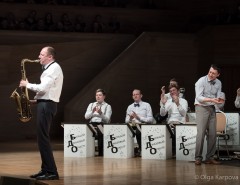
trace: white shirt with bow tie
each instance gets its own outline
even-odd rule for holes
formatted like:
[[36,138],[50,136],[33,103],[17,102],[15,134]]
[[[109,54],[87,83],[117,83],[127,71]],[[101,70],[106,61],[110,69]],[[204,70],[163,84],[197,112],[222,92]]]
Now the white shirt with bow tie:
[[[152,110],[150,104],[146,102],[141,101],[137,104],[139,104],[139,106],[135,106],[133,105],[138,103],[133,103],[127,107],[126,116],[125,121],[126,123],[130,123],[132,121],[136,123],[153,123],[153,117]],[[130,120],[130,116],[134,111],[138,116],[141,119],[132,118],[134,119]]]

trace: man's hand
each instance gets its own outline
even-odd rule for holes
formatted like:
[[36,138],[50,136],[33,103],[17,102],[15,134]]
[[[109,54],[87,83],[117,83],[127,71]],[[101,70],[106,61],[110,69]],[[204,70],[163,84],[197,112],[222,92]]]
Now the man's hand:
[[30,100],[28,101],[32,104],[36,104],[37,102],[37,100]]
[[102,114],[101,107],[102,106],[97,106],[99,105],[95,106],[92,110],[92,113],[96,112],[100,114],[101,115]]
[[160,102],[164,105],[167,101],[167,99],[165,95],[165,86],[162,86],[161,90],[162,92],[160,98]]
[[162,86],[161,91],[162,91],[161,96],[164,95],[165,95],[165,86]]
[[179,105],[179,97],[175,95],[173,95],[172,98],[173,102],[175,102],[178,107]]
[[27,79],[25,80],[21,80],[19,86],[20,87],[26,87],[28,83],[29,83]]
[[130,114],[127,115],[130,117],[130,123],[132,120],[133,119],[135,118]]
[[140,120],[139,116],[133,111],[132,110],[132,114],[128,115],[130,116],[130,120],[134,119],[134,118],[138,120]]
[[240,88],[238,88],[237,91],[237,96],[240,96]]
[[102,114],[101,107],[99,106],[94,107],[96,108],[96,112],[97,112],[101,115]]
[[164,94],[161,98],[161,100],[160,100],[163,105],[165,105],[165,104],[167,101],[167,99],[165,95]]
[[213,98],[212,97],[211,102],[218,104],[220,104],[224,102],[224,100],[220,98]]
[[96,107],[98,106],[96,106],[92,109],[92,113],[94,113],[96,111]]

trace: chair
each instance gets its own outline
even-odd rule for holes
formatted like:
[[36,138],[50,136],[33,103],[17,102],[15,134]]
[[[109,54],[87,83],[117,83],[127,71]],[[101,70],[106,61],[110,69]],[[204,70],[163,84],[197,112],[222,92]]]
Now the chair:
[[[224,112],[220,111],[218,112],[216,112],[216,124],[217,140],[217,155],[218,159],[220,159],[219,152],[219,141],[221,140],[225,140],[225,144],[227,152],[228,158],[229,159],[230,159],[228,147],[227,142],[228,139],[229,141],[229,136],[226,131],[227,119],[227,118]],[[223,157],[222,159],[224,159]]]

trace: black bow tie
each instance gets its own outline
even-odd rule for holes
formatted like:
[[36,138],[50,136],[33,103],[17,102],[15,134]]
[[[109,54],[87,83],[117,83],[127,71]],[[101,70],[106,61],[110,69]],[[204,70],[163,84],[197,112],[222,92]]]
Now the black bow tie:
[[217,82],[214,81],[209,81],[211,85],[213,85]]
[[139,103],[137,103],[133,105],[135,106],[133,107],[139,107],[140,106]]

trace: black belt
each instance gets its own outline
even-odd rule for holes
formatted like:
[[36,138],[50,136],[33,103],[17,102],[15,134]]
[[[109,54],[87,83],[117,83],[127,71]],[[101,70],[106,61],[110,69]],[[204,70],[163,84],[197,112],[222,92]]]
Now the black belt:
[[204,107],[208,108],[206,107],[215,108],[215,105],[210,105],[202,106],[204,105],[195,104],[195,106],[200,106]]
[[55,101],[44,99],[37,99],[37,103],[42,102],[53,102]]

